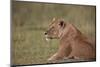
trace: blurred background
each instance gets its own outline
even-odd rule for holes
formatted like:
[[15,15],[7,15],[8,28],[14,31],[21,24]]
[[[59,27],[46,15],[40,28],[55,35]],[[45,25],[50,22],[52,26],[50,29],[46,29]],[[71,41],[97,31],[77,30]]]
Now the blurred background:
[[48,26],[54,17],[57,18],[62,18],[67,22],[73,23],[81,32],[91,38],[94,38],[95,40],[95,36],[96,30],[95,32],[96,16],[96,7],[94,6],[79,5],[63,4],[45,3],[32,2],[16,1],[12,1],[11,10],[12,16],[11,14],[12,19],[11,26],[12,24],[11,30],[12,28],[12,46],[11,44],[12,52],[11,50],[12,54],[12,64],[18,65],[35,64],[41,64],[46,63],[48,58],[54,54],[57,50],[58,49],[59,41],[57,40],[52,40],[49,42],[46,41],[44,35],[44,33],[48,27]]

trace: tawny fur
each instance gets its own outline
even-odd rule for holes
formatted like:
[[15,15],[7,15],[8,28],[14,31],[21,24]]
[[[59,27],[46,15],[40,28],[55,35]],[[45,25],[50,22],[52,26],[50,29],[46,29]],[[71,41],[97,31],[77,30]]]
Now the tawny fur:
[[[91,59],[95,59],[96,58],[96,54],[95,51],[96,53],[95,48],[95,42],[94,40],[94,44],[92,40],[82,34],[73,24],[67,23],[66,24],[63,20],[63,26],[62,24],[63,28],[61,30],[57,29],[57,28],[61,28],[56,26],[58,25],[57,24],[61,21],[55,21],[57,22],[53,22],[50,26],[50,27],[54,26],[52,27],[58,27],[54,29],[56,30],[56,34],[57,36],[54,38],[58,38],[60,41],[59,48],[57,52],[47,60],[52,61],[60,60],[66,58],[67,59],[71,58],[76,59],[87,59],[85,60]],[[47,33],[48,35],[49,36],[53,38],[52,36],[54,36],[53,32],[55,31],[52,31],[52,33],[50,33],[51,29],[49,29]],[[58,30],[60,31],[57,31]]]

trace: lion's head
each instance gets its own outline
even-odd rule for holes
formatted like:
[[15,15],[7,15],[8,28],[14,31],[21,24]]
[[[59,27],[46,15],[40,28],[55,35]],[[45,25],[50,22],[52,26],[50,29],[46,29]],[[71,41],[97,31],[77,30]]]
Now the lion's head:
[[57,19],[53,18],[53,20],[49,26],[49,28],[45,33],[46,38],[51,39],[56,39],[60,37],[61,33],[63,30],[66,24],[65,23],[63,19]]

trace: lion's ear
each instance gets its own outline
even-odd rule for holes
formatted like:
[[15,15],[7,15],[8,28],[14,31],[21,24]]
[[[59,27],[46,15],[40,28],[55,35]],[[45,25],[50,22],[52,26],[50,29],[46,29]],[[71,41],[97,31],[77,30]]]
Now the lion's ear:
[[59,25],[64,28],[65,27],[65,23],[62,19],[62,21],[60,21]]

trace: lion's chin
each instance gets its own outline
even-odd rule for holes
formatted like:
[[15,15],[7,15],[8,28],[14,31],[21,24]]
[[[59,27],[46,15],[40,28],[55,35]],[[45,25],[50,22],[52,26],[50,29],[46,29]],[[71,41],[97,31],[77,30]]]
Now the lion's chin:
[[45,35],[46,41],[50,41],[52,39],[58,39],[58,37],[51,37],[47,35]]
[[46,37],[46,41],[49,41],[54,38],[50,37]]
[[45,35],[46,40],[47,42],[50,41],[50,37],[49,39],[48,35]]
[[48,41],[49,43],[50,39],[46,37],[46,41]]

